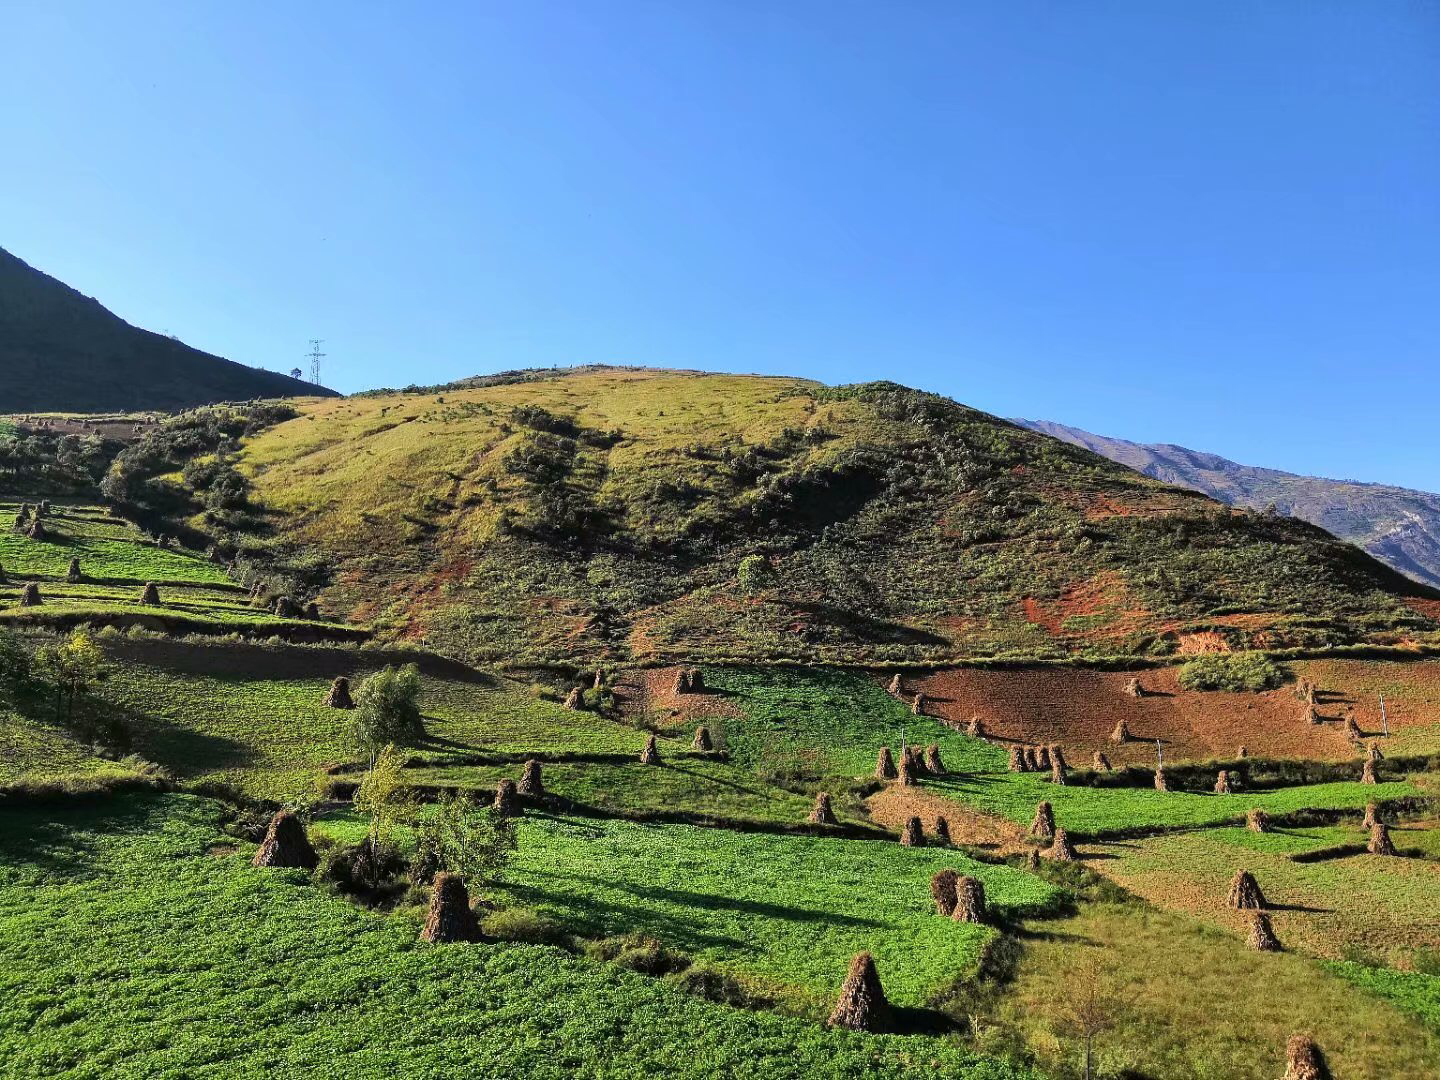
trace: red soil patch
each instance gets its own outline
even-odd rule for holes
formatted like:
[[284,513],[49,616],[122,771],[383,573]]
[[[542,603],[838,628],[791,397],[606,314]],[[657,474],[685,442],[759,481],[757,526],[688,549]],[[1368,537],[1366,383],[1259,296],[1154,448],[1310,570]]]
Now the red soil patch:
[[1432,599],[1417,597],[1403,597],[1402,602],[1424,616],[1440,621],[1440,599]]
[[[1022,602],[1025,618],[1030,622],[1042,627],[1052,636],[1090,639],[1123,637],[1135,630],[1141,621],[1150,615],[1149,611],[1135,604],[1122,577],[1114,572],[1104,572],[1088,580],[1067,586],[1057,600],[1045,601],[1026,596]],[[1065,625],[1067,620],[1094,616],[1108,617],[1108,622],[1079,629]]]
[[722,717],[740,715],[737,707],[727,698],[709,692],[678,694],[674,691],[680,667],[667,667],[623,672],[616,676],[613,687],[618,707],[626,718],[649,717],[660,722],[667,730],[691,727]]
[[874,822],[899,831],[910,817],[919,817],[927,836],[934,836],[936,818],[942,816],[947,819],[952,840],[957,845],[985,848],[1004,854],[1020,853],[1029,850],[1025,831],[1017,824],[974,811],[950,799],[927,792],[920,788],[891,784],[867,800],[866,805]]
[[[1139,673],[1147,696],[1132,698],[1123,689],[1133,674],[1055,669],[949,669],[909,682],[927,698],[927,711],[962,731],[973,716],[980,716],[990,737],[1002,743],[1060,744],[1075,764],[1086,764],[1095,749],[1103,750],[1113,764],[1154,764],[1156,738],[1163,741],[1167,760],[1229,759],[1243,743],[1251,755],[1328,760],[1355,760],[1356,754],[1344,735],[1344,717],[1352,715],[1367,738],[1381,732],[1378,692],[1384,692],[1391,731],[1440,723],[1440,662],[1315,661],[1292,665],[1296,674],[1315,679],[1321,689],[1317,706],[1322,722],[1313,726],[1305,720],[1304,707],[1288,686],[1262,694],[1184,691],[1173,668]],[[1108,739],[1119,721],[1125,721],[1134,739],[1118,746]]]
[[1222,634],[1212,631],[1205,631],[1177,635],[1178,652],[1183,655],[1191,655],[1209,653],[1224,653],[1232,651],[1229,644]]

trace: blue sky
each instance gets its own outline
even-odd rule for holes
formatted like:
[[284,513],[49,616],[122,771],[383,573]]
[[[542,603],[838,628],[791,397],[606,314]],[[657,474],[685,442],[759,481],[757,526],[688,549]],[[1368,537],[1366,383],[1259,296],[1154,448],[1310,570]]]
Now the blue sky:
[[1435,380],[1440,363],[1440,6],[1400,0],[1276,0],[1206,4],[1085,2],[646,2],[125,4],[7,0],[0,20],[0,244],[136,322],[246,363],[286,370],[301,363],[308,337],[326,339],[328,382],[343,390],[434,381],[511,367],[608,362],[806,375],[833,383],[885,377],[937,391],[995,413],[1057,420],[1142,441],[1174,441],[1256,464],[1440,490]]

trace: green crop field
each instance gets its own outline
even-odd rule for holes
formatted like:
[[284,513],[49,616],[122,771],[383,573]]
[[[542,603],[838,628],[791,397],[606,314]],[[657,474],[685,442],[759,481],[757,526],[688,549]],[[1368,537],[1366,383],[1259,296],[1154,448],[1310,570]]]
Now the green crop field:
[[1020,870],[978,863],[957,852],[931,848],[906,848],[894,842],[751,834],[677,826],[528,816],[521,824],[519,849],[508,870],[501,895],[596,937],[640,931],[726,971],[797,989],[796,999],[822,1019],[853,955],[863,949],[874,953],[892,1001],[919,1006],[958,977],[974,973],[982,946],[996,931],[936,916],[929,888],[930,875],[946,867],[980,878],[997,913],[1015,915],[1049,906],[1058,897],[1055,888]]
[[345,1076],[364,1078],[514,1075],[554,1080],[751,1074],[769,1077],[961,1077],[994,1080],[1031,1076],[1026,1071],[978,1059],[955,1043],[927,1037],[869,1037],[830,1031],[806,1021],[739,1011],[682,995],[659,981],[588,962],[551,948],[516,944],[430,946],[418,942],[415,919],[370,915],[310,884],[294,871],[255,871],[223,844],[216,804],[189,797],[124,796],[107,802],[33,811],[7,810],[0,847],[0,1060],[14,1077],[264,1077],[311,1074],[343,1060]]
[[[170,582],[227,586],[234,588],[221,567],[193,553],[164,548],[148,542],[129,524],[109,517],[98,507],[56,505],[44,524],[54,538],[37,542],[7,528],[0,530],[0,564],[10,573],[41,579],[64,580],[71,558],[79,558],[86,577],[99,581]],[[21,507],[16,502],[0,502],[0,525],[8,526]]]

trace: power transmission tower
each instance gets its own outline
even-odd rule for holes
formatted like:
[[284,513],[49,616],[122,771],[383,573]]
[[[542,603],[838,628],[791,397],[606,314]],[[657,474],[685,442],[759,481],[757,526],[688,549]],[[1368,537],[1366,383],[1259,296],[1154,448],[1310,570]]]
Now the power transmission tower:
[[310,361],[310,381],[316,385],[320,385],[320,360],[328,354],[321,353],[320,349],[323,339],[310,339],[311,351],[306,355]]

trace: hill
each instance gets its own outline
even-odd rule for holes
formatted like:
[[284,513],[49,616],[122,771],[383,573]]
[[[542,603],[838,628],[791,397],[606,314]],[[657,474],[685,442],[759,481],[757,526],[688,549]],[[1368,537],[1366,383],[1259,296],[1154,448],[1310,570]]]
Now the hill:
[[1327,479],[1244,465],[1219,456],[1169,444],[1141,444],[1099,435],[1052,422],[1016,419],[1015,423],[1085,448],[1165,482],[1199,491],[1227,504],[1262,509],[1273,505],[1279,512],[1308,521],[1365,550],[1394,569],[1430,586],[1440,586],[1440,495],[1393,486]]
[[[886,383],[836,388],[796,379],[645,370],[589,369],[574,373],[523,373],[483,385],[302,404],[298,416],[242,438],[227,477],[244,477],[249,511],[238,515],[207,510],[204,470],[189,469],[191,521],[255,571],[243,583],[319,601],[325,610],[469,661],[649,663],[690,658],[862,663],[935,663],[975,658],[1052,659],[1171,654],[1199,649],[1413,643],[1434,635],[1434,595],[1317,528],[1293,519],[1236,510],[941,397]],[[135,476],[126,481],[133,501],[175,504],[175,479]],[[304,551],[304,573],[286,577],[284,560]]]
[[282,397],[333,395],[332,391],[276,373],[255,369],[192,348],[172,338],[132,326],[92,300],[0,248],[0,412],[177,410],[212,402]]

